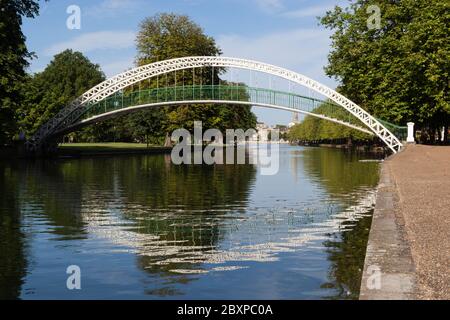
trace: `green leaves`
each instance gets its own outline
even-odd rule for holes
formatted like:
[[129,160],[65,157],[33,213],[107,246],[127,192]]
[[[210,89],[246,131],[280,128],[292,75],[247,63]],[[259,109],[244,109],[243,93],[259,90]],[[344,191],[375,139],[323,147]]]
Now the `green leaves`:
[[[319,141],[348,139],[357,140],[368,140],[373,139],[369,135],[354,129],[329,121],[312,116],[306,116],[304,120],[290,129],[288,136],[289,141]],[[345,110],[341,107],[326,103],[323,103],[312,111],[313,113],[318,114],[325,115],[331,118],[342,120],[358,126],[364,127],[364,125],[356,118],[352,116]]]
[[372,1],[358,0],[351,5],[351,9],[336,8],[322,17],[321,22],[324,26],[335,31],[332,37],[332,47],[326,72],[340,81],[339,91],[377,117],[403,126],[410,121],[416,122],[419,127],[435,127],[449,125],[450,121],[449,77],[450,63],[450,13],[448,1],[444,0],[429,1],[425,0],[391,1],[377,1],[381,11],[381,30],[368,30],[367,25],[368,15],[365,10]]
[[23,88],[23,94],[25,98],[23,105],[20,111],[21,117],[19,120],[21,127],[30,135],[34,133],[38,128],[56,114],[62,108],[85,92],[105,79],[105,77],[99,66],[90,62],[82,53],[69,50],[56,55],[43,72],[30,76],[26,84]]
[[[137,36],[137,46],[138,54],[136,59],[138,66],[164,60],[188,56],[215,56],[222,53],[212,37],[205,35],[201,27],[191,20],[188,16],[169,13],[163,13],[145,19],[140,25],[140,30]],[[130,116],[130,126],[139,127],[142,122],[139,118],[149,118],[143,122],[154,128],[147,132],[153,135],[162,136],[166,133],[182,127],[191,130],[195,121],[202,121],[204,129],[215,128],[223,130],[227,128],[240,128],[247,129],[256,125],[256,118],[251,111],[251,107],[220,105],[186,105],[162,108],[154,111],[145,111],[136,116]],[[221,69],[202,68],[200,69],[180,71],[176,76],[172,74],[164,76],[157,80],[143,82],[141,87],[158,87],[186,84],[209,84],[222,82],[219,77]],[[155,116],[162,124],[159,133],[153,125]],[[131,123],[137,121],[136,125]]]
[[6,144],[10,144],[14,136],[17,132],[16,111],[22,101],[21,90],[21,86],[25,76],[25,69],[28,65],[27,59],[32,56],[28,51],[25,44],[25,38],[21,30],[22,20],[22,16],[33,17],[38,13],[39,6],[37,1],[27,0],[0,0],[0,41],[0,147]]
[[221,54],[220,50],[217,46],[214,39],[204,34],[202,28],[192,21],[188,16],[169,13],[162,13],[145,19],[140,25],[140,30],[137,36],[137,48],[138,52],[137,61],[139,65],[142,65],[163,60],[181,57],[199,55],[204,55],[213,56]]
[[[14,1],[0,0],[1,7],[6,9],[0,12],[0,146],[10,142],[19,129],[26,132],[29,137],[62,108],[89,89],[105,79],[104,75],[99,66],[92,63],[80,53],[67,50],[55,56],[51,62],[43,72],[27,77],[24,70],[31,55],[26,49],[24,37],[20,29],[22,16],[32,17],[38,13],[38,2],[30,0]],[[71,136],[85,141],[132,140],[148,140],[150,135],[158,139],[171,130],[181,127],[189,127],[194,120],[204,120],[204,127],[233,128],[247,128],[256,126],[256,119],[249,107],[242,107],[238,110],[232,106],[201,105],[168,107],[149,110],[130,115],[112,119],[96,125],[96,128],[86,128]],[[222,54],[213,38],[204,34],[202,29],[186,16],[173,14],[160,14],[143,20],[137,39],[138,54],[136,61],[138,65],[184,56],[203,55],[217,55]],[[183,76],[179,74],[177,79],[172,75],[168,75],[163,79],[153,79],[137,84],[143,88],[177,84],[177,80],[192,84],[193,80],[188,71]],[[196,83],[210,84],[220,82],[219,75],[223,70],[219,68],[213,70],[206,68],[195,71]],[[132,87],[124,91],[133,91]]]

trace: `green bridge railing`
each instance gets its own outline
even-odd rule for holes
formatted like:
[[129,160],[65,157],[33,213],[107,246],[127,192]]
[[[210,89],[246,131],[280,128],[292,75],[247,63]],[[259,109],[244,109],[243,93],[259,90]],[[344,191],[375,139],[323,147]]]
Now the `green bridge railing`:
[[[366,128],[364,124],[358,119],[346,111],[340,106],[330,101],[313,98],[292,93],[268,89],[250,87],[239,85],[187,85],[183,86],[177,86],[145,89],[132,91],[125,90],[117,93],[99,102],[88,105],[86,110],[78,121],[85,120],[107,113],[135,106],[144,105],[186,101],[188,103],[195,103],[195,101],[204,100],[247,102],[258,104],[281,106],[305,112],[319,114],[330,118],[337,119],[362,128]],[[394,125],[385,121],[378,120],[394,134],[401,139],[406,138],[407,128]]]
[[318,106],[324,104],[328,105],[333,109],[339,110],[341,107],[331,102],[299,95],[280,91],[242,86],[220,85],[193,85],[187,86],[168,87],[147,89],[130,92],[119,92],[99,102],[89,106],[83,117],[85,119],[105,113],[139,105],[154,104],[168,102],[177,102],[186,101],[190,103],[200,100],[213,100],[226,101],[249,102],[274,105],[287,107],[313,113]]
[[407,130],[408,130],[407,126],[399,126],[388,122],[377,118],[378,121],[383,125],[390,131],[401,141],[406,141],[407,137]]

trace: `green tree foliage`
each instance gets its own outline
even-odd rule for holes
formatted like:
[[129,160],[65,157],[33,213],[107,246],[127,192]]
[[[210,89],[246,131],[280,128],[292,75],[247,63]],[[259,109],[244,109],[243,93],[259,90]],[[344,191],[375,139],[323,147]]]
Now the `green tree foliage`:
[[[137,39],[137,45],[138,53],[136,62],[139,66],[168,59],[189,56],[214,56],[222,54],[213,38],[205,35],[202,29],[185,15],[168,14],[164,13],[145,19],[141,24]],[[180,127],[193,128],[193,121],[202,121],[204,128],[243,128],[247,129],[256,125],[256,118],[251,111],[251,107],[219,105],[188,105],[182,106],[163,108],[155,111],[160,113],[164,111],[166,118],[163,129],[168,132]],[[187,70],[152,80],[143,84],[151,87],[173,85],[190,85],[194,84],[199,85],[217,84],[221,81],[218,75],[223,71],[219,68],[201,68],[203,69]],[[143,115],[152,117],[153,111],[146,111]],[[159,114],[156,118],[160,118],[164,115]]]
[[28,51],[25,44],[25,37],[21,31],[22,17],[34,18],[38,13],[39,7],[38,1],[28,0],[0,0],[0,146],[11,143],[13,137],[17,132],[16,120],[15,117],[16,111],[21,102],[21,85],[26,75],[24,70],[28,65],[27,59],[33,56]]
[[[332,47],[326,72],[341,82],[338,90],[377,117],[401,125],[409,121],[415,122],[422,128],[436,128],[440,126],[448,126],[450,121],[449,82],[450,58],[450,6],[448,0],[411,0],[395,1],[381,0],[376,2],[364,0],[356,0],[347,8],[336,7],[321,18],[321,24],[334,31]],[[381,18],[381,28],[369,30],[367,21],[372,13],[367,13],[368,5],[376,4],[380,8]]]
[[[289,130],[288,137],[289,141],[324,141],[350,139],[353,141],[367,141],[372,139],[372,137],[362,132],[349,127],[308,115],[302,122],[296,125]],[[323,103],[313,110],[313,113],[327,115],[328,117],[344,121],[362,127],[366,127],[360,121],[341,107],[327,103]]]
[[136,113],[134,113],[126,117],[124,117],[124,121],[127,127],[129,132],[128,136],[133,138],[133,140],[147,143],[148,146],[151,143],[155,144],[159,144],[164,143],[162,139],[164,130],[167,120],[167,118],[164,112],[164,108],[154,108],[154,109]]
[[69,50],[56,55],[44,71],[31,76],[25,87],[25,101],[20,113],[22,119],[20,122],[22,128],[30,135],[57,113],[62,108],[91,88],[104,80],[105,76],[98,65],[91,62],[82,53]]
[[139,32],[137,36],[137,47],[138,53],[136,61],[138,65],[142,65],[173,58],[197,55],[203,56],[214,55],[218,55],[222,52],[216,45],[215,41],[212,37],[205,35],[201,27],[191,20],[188,16],[182,15],[163,13],[147,18],[141,23]]
[[[345,153],[333,148],[311,148],[304,152],[301,161],[306,174],[309,178],[321,181],[321,186],[336,198],[343,207],[350,207],[357,204],[359,197],[349,197],[349,195],[357,193],[363,188],[373,189],[377,186],[379,179],[379,164],[372,162],[360,162],[360,156],[355,153]],[[357,299],[361,283],[361,277],[364,264],[364,259],[367,247],[368,233],[371,221],[371,217],[365,217],[357,221],[346,221],[344,225],[352,225],[351,231],[341,233],[337,233],[324,242],[330,263],[328,282],[323,283],[322,287],[331,289],[332,295],[325,297],[329,299]]]
[[[97,142],[104,141],[135,141],[157,143],[163,141],[168,132],[180,127],[191,128],[194,120],[203,121],[205,128],[215,127],[220,129],[231,128],[248,128],[256,126],[256,118],[249,107],[235,106],[197,105],[154,108],[114,118],[88,127],[75,134],[70,134],[75,141]],[[29,77],[24,89],[25,101],[19,113],[22,130],[31,135],[63,107],[105,78],[98,65],[93,64],[80,53],[68,50],[57,55],[43,72]],[[204,34],[202,29],[187,17],[173,14],[160,14],[143,21],[137,39],[138,54],[136,64],[141,65],[172,58],[196,55],[217,55],[221,52],[216,45],[214,39]],[[221,68],[201,68],[153,78],[131,86],[125,90],[125,96],[142,89],[182,85],[204,85],[221,83],[219,76]]]

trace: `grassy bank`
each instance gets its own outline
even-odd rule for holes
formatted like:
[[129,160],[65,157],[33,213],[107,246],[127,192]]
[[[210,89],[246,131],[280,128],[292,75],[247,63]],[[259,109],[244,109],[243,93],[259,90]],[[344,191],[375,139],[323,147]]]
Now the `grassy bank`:
[[137,154],[156,153],[166,153],[171,151],[171,148],[159,146],[151,145],[147,147],[147,144],[133,143],[124,143],[120,142],[118,143],[81,143],[61,144],[58,149],[58,154],[68,156],[96,155],[123,154],[132,154],[139,153]]

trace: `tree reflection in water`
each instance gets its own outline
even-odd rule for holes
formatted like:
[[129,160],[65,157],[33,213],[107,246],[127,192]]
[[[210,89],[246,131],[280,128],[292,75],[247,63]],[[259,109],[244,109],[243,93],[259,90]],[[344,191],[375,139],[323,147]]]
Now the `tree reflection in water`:
[[[359,220],[345,223],[352,225],[348,232],[330,234],[330,239],[324,242],[330,263],[329,272],[329,282],[324,283],[321,287],[335,289],[335,294],[324,298],[331,299],[358,299],[368,239],[372,218],[373,209]],[[320,149],[312,148],[305,154],[304,161],[306,169],[306,173],[318,179],[330,194],[337,198],[343,203],[348,203],[356,188],[367,187],[371,189],[375,188],[379,179],[378,171],[380,166],[375,162],[370,162],[363,165],[359,162],[362,156],[352,152],[345,152],[334,149]],[[383,158],[384,154],[363,154],[362,157],[377,159]]]
[[[144,293],[158,297],[178,296],[183,294],[183,287],[209,273],[250,267],[251,262],[277,262],[286,254],[293,254],[302,248],[321,245],[328,254],[328,280],[321,285],[327,298],[356,298],[359,290],[359,282],[365,251],[375,186],[378,179],[378,164],[358,162],[359,156],[349,155],[336,150],[295,148],[286,147],[284,164],[288,178],[280,178],[281,184],[265,186],[273,189],[274,194],[288,193],[282,205],[267,198],[254,198],[259,179],[257,165],[195,165],[173,166],[168,156],[126,156],[11,163],[0,166],[0,191],[9,190],[0,194],[1,243],[0,270],[6,270],[0,277],[0,286],[3,297],[20,297],[20,288],[26,271],[28,256],[33,256],[33,252],[26,252],[27,234],[23,232],[25,215],[45,220],[45,232],[52,235],[51,240],[81,242],[91,239],[108,240],[118,253],[124,251],[137,256],[137,266],[152,277],[152,285],[144,285]],[[302,198],[303,185],[314,184],[323,191],[316,199]],[[303,174],[307,179],[296,184],[289,181],[297,174]],[[291,195],[292,186],[298,186],[299,190]]]
[[25,233],[22,231],[21,220],[22,218],[16,195],[18,191],[18,177],[12,172],[11,168],[0,161],[0,300],[10,300],[19,297],[24,278],[27,271],[28,260],[27,259],[27,244],[28,240]]

